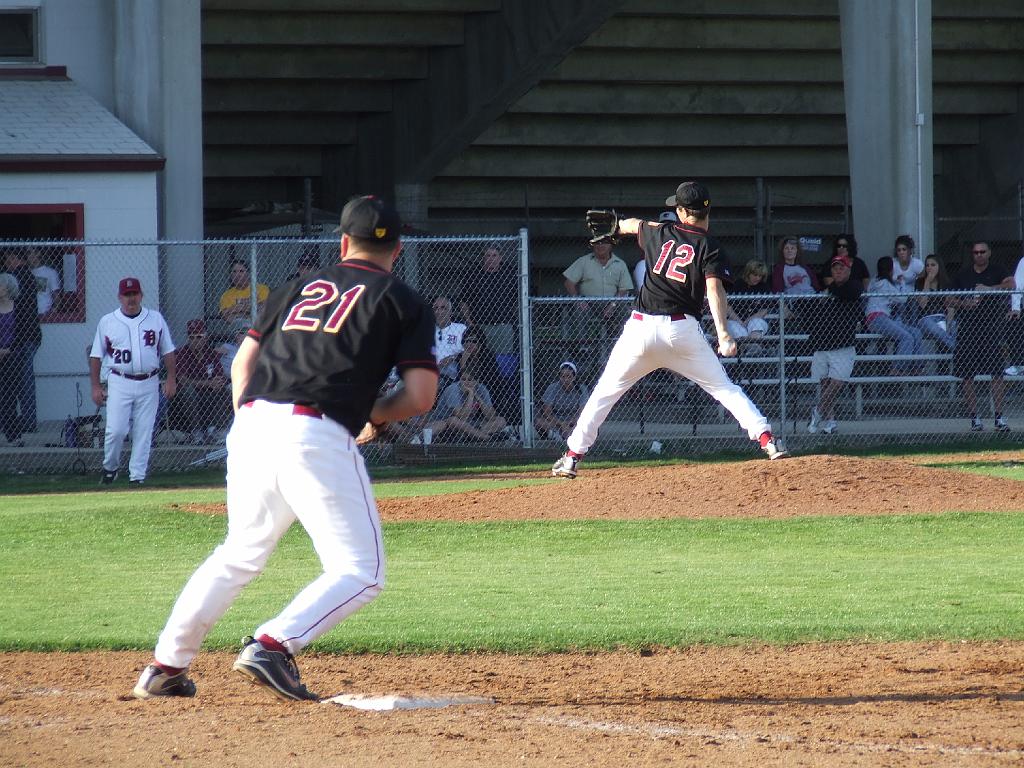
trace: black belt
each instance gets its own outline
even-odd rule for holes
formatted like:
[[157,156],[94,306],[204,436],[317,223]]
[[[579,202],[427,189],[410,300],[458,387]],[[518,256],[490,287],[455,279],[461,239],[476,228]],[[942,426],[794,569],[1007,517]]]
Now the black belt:
[[[673,321],[684,320],[688,315],[684,313],[675,313],[677,314],[665,315],[652,315],[652,317],[669,317]],[[638,311],[632,311],[631,317],[633,319],[642,321],[647,315]]]
[[134,381],[143,381],[157,375],[158,371],[154,371],[144,374],[135,374],[123,373],[112,368],[109,373]]

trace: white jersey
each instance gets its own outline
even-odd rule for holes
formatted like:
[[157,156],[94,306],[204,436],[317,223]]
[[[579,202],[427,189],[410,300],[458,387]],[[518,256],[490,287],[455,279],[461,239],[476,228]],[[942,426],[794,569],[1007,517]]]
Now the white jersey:
[[98,324],[90,355],[109,365],[111,369],[122,374],[139,375],[151,374],[159,369],[162,357],[175,349],[169,329],[162,315],[157,311],[143,307],[136,317],[128,317],[119,309],[102,317]]

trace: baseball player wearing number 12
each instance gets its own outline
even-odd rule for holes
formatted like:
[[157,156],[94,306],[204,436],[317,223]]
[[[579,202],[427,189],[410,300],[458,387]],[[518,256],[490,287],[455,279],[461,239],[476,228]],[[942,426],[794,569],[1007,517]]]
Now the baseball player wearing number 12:
[[[153,663],[146,667],[132,693],[139,698],[195,695],[195,685],[186,672],[207,633],[249,581],[260,573],[279,540],[297,518],[309,534],[324,571],[275,616],[248,637],[232,668],[284,700],[316,699],[301,682],[293,655],[378,595],[384,585],[384,552],[380,523],[365,465],[356,445],[373,438],[375,426],[420,415],[434,406],[438,377],[433,347],[434,318],[428,303],[390,272],[401,248],[399,213],[376,197],[358,197],[345,205],[341,217],[340,263],[298,277],[273,292],[237,353],[231,368],[235,418],[227,439],[228,535],[185,585],[156,644]],[[380,398],[377,394],[393,366],[398,368],[403,385]]]
[[[553,464],[552,473],[555,477],[576,478],[578,464],[597,438],[598,430],[615,404],[641,377],[664,366],[696,383],[731,412],[752,440],[757,440],[769,459],[781,459],[790,455],[773,439],[770,424],[741,388],[732,382],[703,334],[700,323],[706,293],[718,337],[718,352],[724,356],[735,356],[738,347],[726,329],[727,301],[722,281],[731,279],[728,265],[716,239],[708,234],[710,195],[702,183],[685,181],[665,203],[675,207],[680,222],[649,222],[634,218],[619,220],[613,211],[588,211],[588,225],[597,240],[635,234],[644,254],[647,269],[643,284],[638,289],[636,308],[627,320],[604,369],[567,442],[567,451]],[[609,225],[604,233],[599,231],[604,224]]]

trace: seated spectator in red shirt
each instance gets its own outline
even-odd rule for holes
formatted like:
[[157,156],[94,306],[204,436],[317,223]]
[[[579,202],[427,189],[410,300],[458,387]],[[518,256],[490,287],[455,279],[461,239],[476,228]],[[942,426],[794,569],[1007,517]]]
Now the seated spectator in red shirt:
[[171,405],[171,426],[188,434],[192,443],[199,444],[210,441],[218,430],[225,428],[232,414],[230,389],[221,364],[220,357],[210,344],[204,321],[200,319],[194,319],[187,322],[188,343],[177,350],[177,364],[178,392]]

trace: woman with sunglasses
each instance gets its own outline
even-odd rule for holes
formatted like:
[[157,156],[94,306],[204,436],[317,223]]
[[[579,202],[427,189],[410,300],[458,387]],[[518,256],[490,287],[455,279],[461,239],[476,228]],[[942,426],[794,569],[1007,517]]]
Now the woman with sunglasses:
[[858,248],[856,240],[851,233],[841,233],[835,238],[830,258],[822,266],[819,278],[824,286],[830,285],[833,279],[831,272],[831,265],[836,256],[845,256],[851,260],[851,272],[850,279],[860,281],[865,291],[872,279],[866,263],[857,256]]

